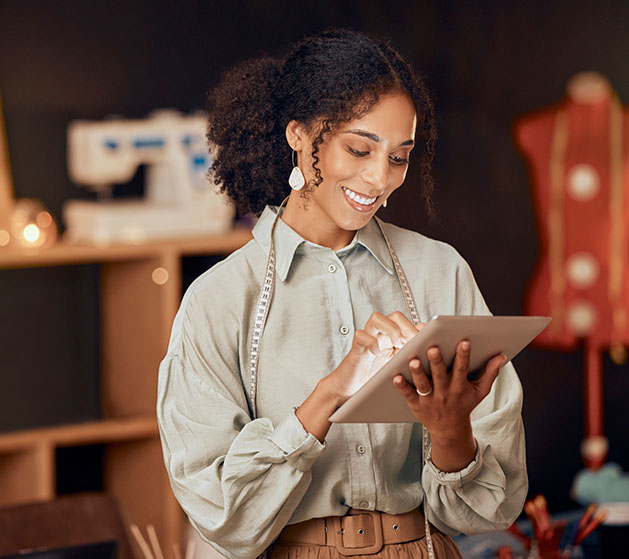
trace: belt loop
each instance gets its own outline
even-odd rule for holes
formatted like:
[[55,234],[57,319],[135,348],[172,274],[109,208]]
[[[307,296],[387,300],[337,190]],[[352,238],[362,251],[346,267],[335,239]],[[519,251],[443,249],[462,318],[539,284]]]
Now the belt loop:
[[360,513],[347,515],[350,516],[371,516],[374,535],[374,541],[373,545],[358,547],[346,547],[344,543],[344,536],[343,519],[347,517],[334,517],[333,520],[334,535],[336,547],[339,553],[346,556],[373,554],[379,552],[382,548],[384,544],[382,521],[381,514],[377,511],[361,510]]

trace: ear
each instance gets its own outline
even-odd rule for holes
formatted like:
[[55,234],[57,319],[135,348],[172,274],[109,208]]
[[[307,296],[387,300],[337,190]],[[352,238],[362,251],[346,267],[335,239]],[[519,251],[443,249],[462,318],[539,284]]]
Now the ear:
[[306,146],[308,138],[308,134],[305,126],[301,123],[295,120],[291,120],[286,127],[286,138],[289,145],[292,149],[298,152],[302,151]]

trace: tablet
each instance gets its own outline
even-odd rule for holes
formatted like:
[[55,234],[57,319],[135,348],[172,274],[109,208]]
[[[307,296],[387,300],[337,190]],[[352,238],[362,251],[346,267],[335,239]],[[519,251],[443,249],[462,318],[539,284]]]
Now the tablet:
[[433,346],[439,346],[446,364],[451,365],[454,359],[457,344],[466,338],[471,343],[470,364],[470,371],[478,371],[493,355],[504,354],[507,358],[506,364],[537,336],[550,322],[552,318],[537,316],[437,316],[432,318],[425,327],[412,338],[372,377],[352,396],[330,416],[329,421],[337,423],[381,423],[418,422],[408,407],[404,399],[392,382],[394,375],[403,374],[412,384],[412,378],[407,364],[413,358],[419,358],[426,372],[430,375],[430,367],[426,351]]

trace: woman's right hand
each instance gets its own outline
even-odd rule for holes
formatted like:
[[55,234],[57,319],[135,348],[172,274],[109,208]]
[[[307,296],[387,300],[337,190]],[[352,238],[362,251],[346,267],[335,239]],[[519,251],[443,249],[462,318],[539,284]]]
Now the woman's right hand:
[[339,365],[326,379],[329,387],[337,396],[339,400],[338,406],[352,395],[363,385],[402,347],[426,324],[421,323],[416,327],[402,312],[397,311],[386,316],[380,313],[376,312],[370,316],[362,330],[356,330],[350,351]]
[[420,323],[417,327],[398,311],[386,316],[380,313],[372,313],[363,329],[355,332],[350,351],[337,368],[319,382],[313,391],[297,409],[295,413],[306,431],[323,441],[331,425],[328,419],[330,415],[366,382],[412,337],[426,324]]

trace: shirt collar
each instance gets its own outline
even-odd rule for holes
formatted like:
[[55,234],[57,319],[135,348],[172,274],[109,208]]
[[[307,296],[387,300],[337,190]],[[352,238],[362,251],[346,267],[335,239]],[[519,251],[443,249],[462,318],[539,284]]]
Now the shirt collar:
[[395,272],[392,257],[383,235],[381,221],[375,217],[368,222],[368,224],[357,232],[356,241],[364,246],[374,257],[387,272],[392,276]]
[[[289,271],[297,248],[306,241],[296,232],[282,220],[278,218],[273,235],[276,259],[276,271],[282,282],[285,281]],[[264,210],[252,231],[253,236],[263,249],[267,255],[270,247],[270,232],[278,210],[278,206],[267,206]]]
[[[288,274],[298,248],[307,241],[282,220],[278,218],[273,235],[276,258],[276,271],[281,281],[285,281]],[[363,228],[358,231],[351,244],[336,252],[340,255],[350,251],[359,243],[366,248],[389,274],[394,274],[393,264],[391,256],[379,225],[374,218]],[[268,255],[270,243],[270,231],[278,210],[277,206],[267,206],[264,210],[253,229],[252,233],[254,238]]]

